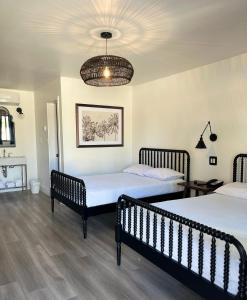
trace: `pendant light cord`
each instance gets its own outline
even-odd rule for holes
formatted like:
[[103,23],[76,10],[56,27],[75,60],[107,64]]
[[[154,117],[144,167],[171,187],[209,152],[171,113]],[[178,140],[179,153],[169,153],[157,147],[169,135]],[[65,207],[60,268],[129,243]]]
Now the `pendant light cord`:
[[108,39],[106,37],[106,55],[108,55],[107,46],[107,41]]

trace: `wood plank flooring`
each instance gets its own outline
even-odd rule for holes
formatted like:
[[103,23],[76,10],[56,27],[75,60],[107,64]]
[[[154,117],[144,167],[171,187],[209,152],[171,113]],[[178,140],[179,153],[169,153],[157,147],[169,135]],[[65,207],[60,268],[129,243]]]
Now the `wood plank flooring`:
[[17,192],[0,194],[0,300],[85,300],[111,300],[126,299],[130,300],[167,299],[201,299],[200,297],[126,246],[123,246],[122,265],[118,267],[115,259],[114,226],[114,214],[107,214],[90,218],[88,224],[88,238],[83,241],[81,227],[81,220],[79,216],[66,207],[55,203],[55,214],[51,215],[49,198],[43,194],[33,195],[29,192]]

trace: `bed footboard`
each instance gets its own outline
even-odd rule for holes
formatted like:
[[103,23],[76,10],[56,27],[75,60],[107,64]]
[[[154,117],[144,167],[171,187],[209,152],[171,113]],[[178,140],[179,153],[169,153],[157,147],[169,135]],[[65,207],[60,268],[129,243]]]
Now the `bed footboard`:
[[87,218],[88,218],[87,214],[86,195],[86,191],[85,184],[83,180],[75,177],[70,176],[66,174],[53,170],[51,173],[51,187],[50,191],[51,201],[51,209],[54,214],[54,199],[56,199],[60,202],[64,204],[76,212],[81,216],[83,224],[83,234],[85,239],[87,236]]
[[148,259],[174,277],[207,299],[246,299],[246,251],[240,242],[233,236],[201,224],[127,196],[123,195],[119,198],[117,205],[115,236],[117,247],[117,264],[121,265],[121,242],[126,244]]

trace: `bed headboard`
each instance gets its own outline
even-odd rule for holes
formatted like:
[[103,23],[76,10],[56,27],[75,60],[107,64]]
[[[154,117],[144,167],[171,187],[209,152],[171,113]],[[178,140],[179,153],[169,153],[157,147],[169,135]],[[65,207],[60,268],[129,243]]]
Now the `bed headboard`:
[[235,156],[233,164],[233,182],[247,182],[247,154],[242,154],[242,153]]
[[188,181],[190,180],[190,156],[188,152],[184,150],[163,149],[151,148],[141,148],[139,151],[139,163],[149,165],[153,167],[160,168],[170,168],[183,173],[185,174],[185,180]]

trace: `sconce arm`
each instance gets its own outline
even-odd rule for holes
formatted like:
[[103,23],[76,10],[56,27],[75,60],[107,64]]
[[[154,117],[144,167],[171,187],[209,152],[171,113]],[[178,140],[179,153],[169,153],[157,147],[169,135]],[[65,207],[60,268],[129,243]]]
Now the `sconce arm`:
[[209,125],[210,131],[212,133],[210,121],[209,120],[205,127],[201,135],[201,137],[202,137],[206,130]]

